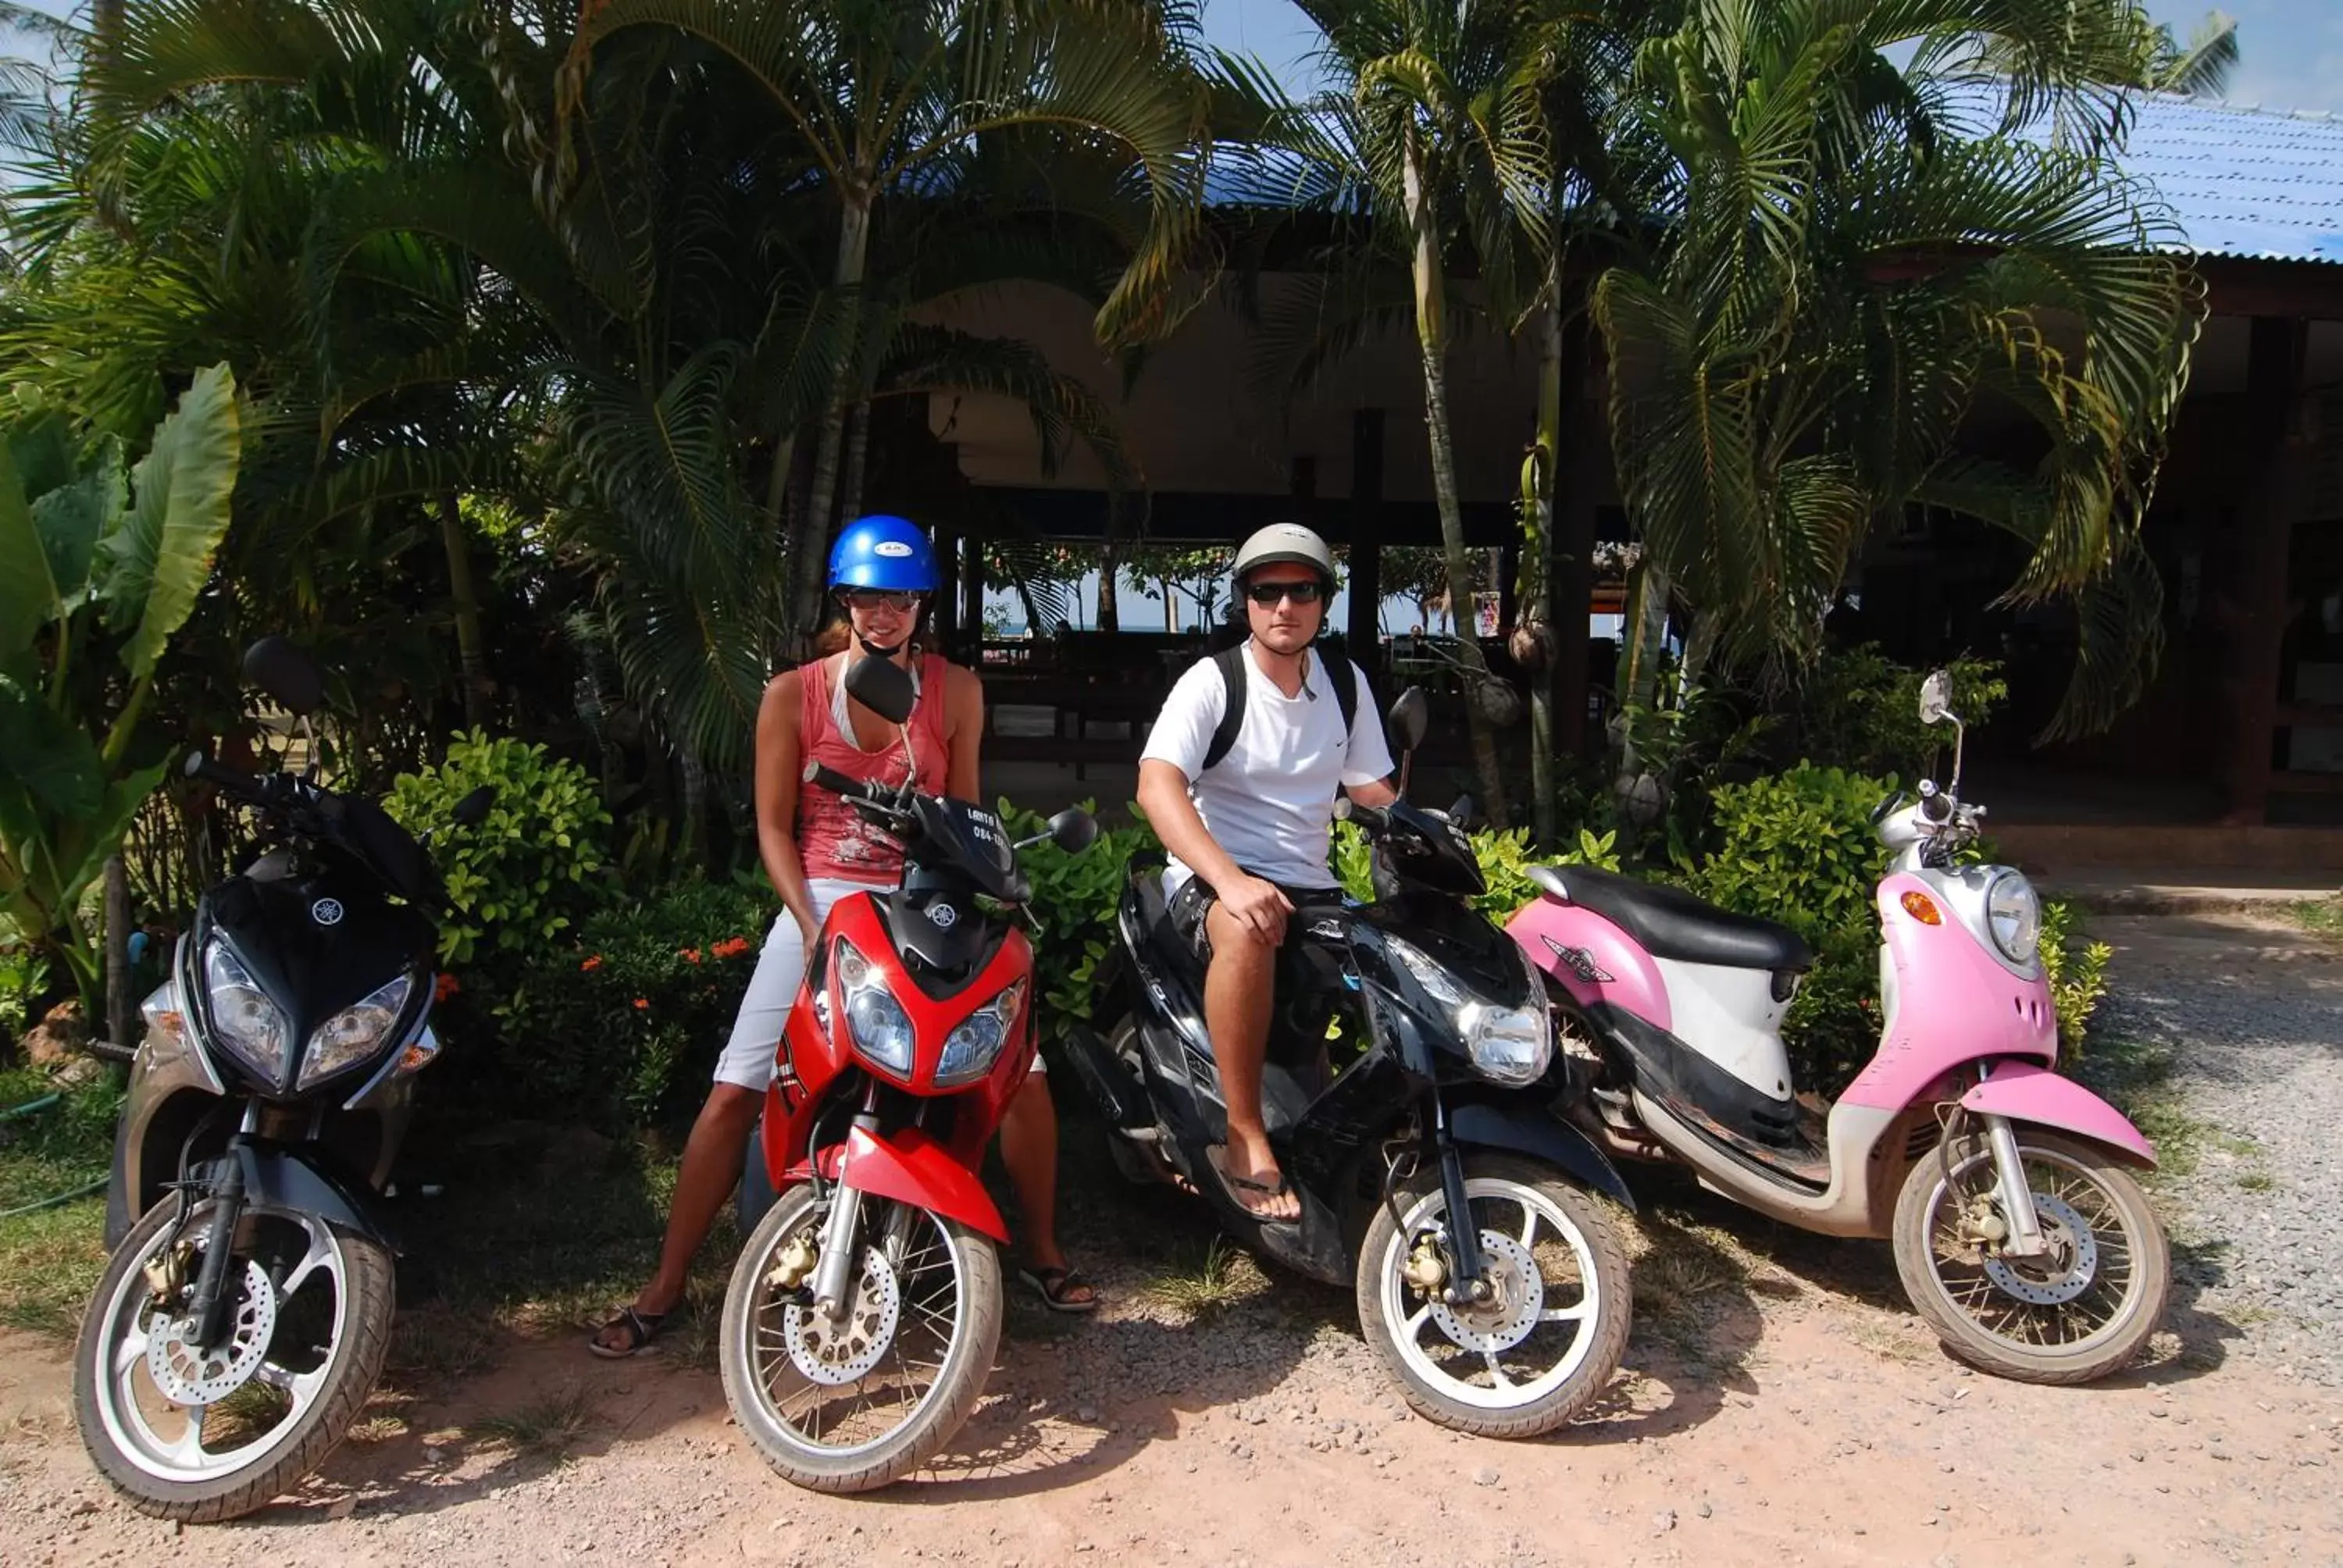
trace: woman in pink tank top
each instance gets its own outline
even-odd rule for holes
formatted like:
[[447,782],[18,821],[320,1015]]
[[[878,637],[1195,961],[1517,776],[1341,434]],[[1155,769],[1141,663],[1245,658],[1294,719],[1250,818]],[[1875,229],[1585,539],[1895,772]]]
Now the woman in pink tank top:
[[[902,518],[862,518],[841,533],[830,560],[830,584],[840,615],[817,640],[817,658],[768,684],[758,716],[754,792],[761,860],[785,908],[769,933],[682,1159],[657,1274],[598,1330],[588,1347],[603,1357],[630,1356],[649,1342],[683,1293],[692,1259],[738,1179],[772,1071],[775,1050],[830,903],[864,890],[893,888],[901,877],[900,848],[859,819],[837,794],[802,781],[807,762],[816,760],[854,779],[900,786],[916,762],[918,789],[968,800],[981,799],[978,749],[985,719],[979,678],[923,648],[926,599],[940,581],[926,538]],[[1027,1231],[1021,1275],[1054,1311],[1088,1312],[1098,1304],[1091,1287],[1067,1268],[1053,1231],[1057,1132],[1053,1106],[1039,1062],[1007,1112],[999,1136]],[[842,683],[851,659],[888,657],[913,674],[919,697],[907,726],[912,759],[905,759],[902,732],[851,699]]]

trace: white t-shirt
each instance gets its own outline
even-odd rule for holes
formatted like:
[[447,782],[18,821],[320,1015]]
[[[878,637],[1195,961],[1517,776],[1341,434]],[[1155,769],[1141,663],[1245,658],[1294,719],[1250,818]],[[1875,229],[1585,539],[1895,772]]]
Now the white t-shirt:
[[[1256,647],[1247,642],[1246,715],[1232,749],[1217,766],[1205,772],[1203,761],[1226,708],[1226,684],[1211,658],[1196,662],[1177,680],[1146,742],[1141,757],[1175,765],[1190,781],[1190,796],[1211,836],[1241,867],[1269,880],[1302,889],[1331,889],[1339,885],[1329,866],[1331,829],[1337,786],[1357,787],[1385,779],[1394,768],[1363,674],[1352,668],[1361,708],[1346,739],[1340,704],[1314,649],[1306,656],[1302,692],[1289,699],[1261,668]],[[1195,873],[1173,857],[1164,876],[1167,894],[1174,892]]]

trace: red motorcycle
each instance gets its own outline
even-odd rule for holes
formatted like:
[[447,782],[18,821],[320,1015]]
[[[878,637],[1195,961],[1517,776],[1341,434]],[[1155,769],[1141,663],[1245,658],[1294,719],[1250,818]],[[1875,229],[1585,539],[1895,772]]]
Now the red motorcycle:
[[[719,1352],[723,1385],[735,1419],[777,1472],[796,1484],[832,1493],[874,1490],[914,1471],[950,1440],[976,1404],[996,1352],[1004,1303],[998,1245],[1006,1228],[979,1174],[985,1150],[1033,1060],[1031,948],[1012,920],[1031,895],[1016,851],[1045,839],[1077,852],[1095,840],[1096,822],[1080,809],[1060,813],[1037,838],[1011,843],[997,816],[967,802],[858,782],[815,764],[806,775],[904,846],[904,873],[898,890],[840,899],[825,922],[780,1042],[761,1124],[765,1173],[779,1195],[744,1242],[726,1298]],[[909,676],[890,661],[866,658],[848,673],[847,690],[867,708],[901,727],[916,700]]]

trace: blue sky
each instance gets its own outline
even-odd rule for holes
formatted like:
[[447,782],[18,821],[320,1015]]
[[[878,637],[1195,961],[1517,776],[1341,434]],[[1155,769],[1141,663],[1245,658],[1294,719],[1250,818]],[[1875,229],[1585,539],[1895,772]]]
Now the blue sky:
[[[2343,5],[2335,0],[2226,0],[2221,7],[2238,19],[2243,58],[2231,82],[2232,101],[2270,107],[2343,112]],[[1315,35],[1291,0],[1205,0],[1204,30],[1213,43],[1255,54],[1293,82],[1300,81]],[[2150,13],[2185,35],[2211,6],[2190,0],[2149,0]],[[62,15],[81,8],[73,0],[21,0],[35,8]],[[0,48],[30,52],[20,36],[0,35]]]
[[[2227,0],[2218,6],[2238,19],[2242,58],[2228,89],[2231,101],[2279,108],[2343,112],[2343,5],[2337,0]],[[1290,0],[1206,0],[1203,28],[1212,43],[1254,53],[1293,84],[1300,81],[1315,34]],[[2150,14],[2185,37],[2213,5],[2185,0],[2147,0]]]

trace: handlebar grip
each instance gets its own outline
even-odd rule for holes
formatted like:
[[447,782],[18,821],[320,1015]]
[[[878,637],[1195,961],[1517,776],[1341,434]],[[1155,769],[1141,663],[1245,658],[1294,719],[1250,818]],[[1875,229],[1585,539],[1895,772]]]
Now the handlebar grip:
[[250,775],[211,760],[204,752],[199,750],[189,753],[184,768],[185,777],[207,782],[226,792],[247,799],[258,799],[261,793],[260,780]]
[[1921,804],[1922,814],[1932,823],[1941,824],[1949,820],[1954,813],[1954,802],[1949,795],[1937,791],[1925,797]]
[[1385,831],[1389,825],[1389,816],[1383,809],[1358,803],[1345,797],[1335,804],[1337,819],[1348,820],[1359,826],[1363,832],[1373,835]]
[[851,798],[870,798],[870,791],[867,785],[818,762],[808,762],[801,777],[804,782],[817,785],[833,793]]

